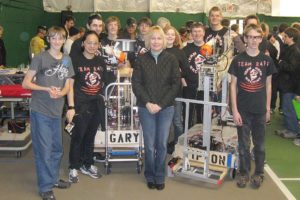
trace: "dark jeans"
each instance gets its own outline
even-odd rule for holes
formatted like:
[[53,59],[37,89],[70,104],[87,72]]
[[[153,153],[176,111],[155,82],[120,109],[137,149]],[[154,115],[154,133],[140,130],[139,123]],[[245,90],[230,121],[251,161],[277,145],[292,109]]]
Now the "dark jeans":
[[292,100],[295,98],[296,94],[292,93],[284,93],[283,96],[282,106],[283,116],[284,125],[285,129],[286,129],[292,132],[296,135],[299,133],[299,129],[297,117],[295,109],[292,103]]
[[73,121],[75,125],[72,132],[71,139],[70,150],[69,155],[70,169],[79,169],[83,165],[89,167],[94,164],[93,156],[94,148],[94,141],[97,130],[99,126],[101,117],[98,111],[96,103],[95,105],[89,105],[87,110],[84,111],[78,115],[75,115]]
[[279,91],[278,78],[277,76],[272,76],[272,88],[271,103],[271,109],[275,109],[276,107],[277,95],[278,97],[277,93],[279,92],[279,109],[282,109],[282,96],[283,96],[281,92]]
[[[189,112],[188,127],[189,128],[191,128],[194,124],[203,122],[203,104],[190,104]],[[203,100],[204,96],[204,95],[203,91],[197,91],[197,88],[191,87],[184,87],[183,90],[183,97],[188,99]],[[185,109],[186,105],[184,104],[183,103],[184,118],[184,120],[186,116]],[[196,116],[196,120],[194,120],[195,114]]]
[[243,175],[249,175],[250,169],[251,158],[250,153],[250,145],[251,143],[250,138],[250,134],[252,137],[252,141],[254,145],[254,149],[255,165],[255,174],[259,175],[264,173],[265,148],[264,144],[265,138],[265,134],[266,114],[255,114],[247,112],[240,112],[243,122],[243,126],[237,127],[238,135],[238,139],[239,161],[239,172]]

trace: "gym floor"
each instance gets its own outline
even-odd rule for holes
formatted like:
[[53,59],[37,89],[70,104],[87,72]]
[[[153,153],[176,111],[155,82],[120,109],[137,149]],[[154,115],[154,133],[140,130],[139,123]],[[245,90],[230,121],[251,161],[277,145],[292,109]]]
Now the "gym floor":
[[[267,162],[265,168],[265,179],[261,188],[257,189],[252,189],[250,185],[243,189],[237,188],[235,182],[227,177],[221,186],[179,178],[166,178],[166,187],[163,191],[149,190],[146,185],[143,174],[137,174],[135,163],[117,163],[112,165],[112,173],[108,175],[104,175],[101,179],[93,179],[87,176],[79,174],[80,182],[72,185],[68,190],[53,189],[57,199],[66,200],[70,199],[75,200],[82,200],[86,199],[91,200],[101,199],[106,200],[132,200],[136,199],[151,200],[163,200],[170,199],[174,200],[187,199],[191,200],[196,199],[226,199],[261,200],[270,199],[274,200],[295,199],[300,199],[300,165],[299,147],[296,147],[291,140],[284,139],[279,137],[274,134],[274,130],[281,128],[281,116],[277,111],[272,117],[271,125],[267,126],[266,140]],[[32,147],[28,149],[21,158],[16,158],[15,154],[11,152],[0,152],[0,164],[1,168],[0,179],[0,192],[1,200],[22,199],[30,200],[41,199],[38,195]],[[65,152],[62,160],[61,169],[61,178],[67,179],[68,175],[68,152],[70,140],[69,136],[64,133],[63,136]],[[96,163],[100,170],[104,174],[104,170],[103,163]]]

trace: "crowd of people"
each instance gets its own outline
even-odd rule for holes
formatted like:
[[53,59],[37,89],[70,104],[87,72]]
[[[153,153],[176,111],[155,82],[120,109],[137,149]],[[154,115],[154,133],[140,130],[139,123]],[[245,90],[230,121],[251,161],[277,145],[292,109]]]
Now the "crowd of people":
[[[135,40],[135,49],[127,54],[127,60],[132,69],[132,88],[137,99],[138,113],[143,133],[145,153],[145,176],[147,187],[151,189],[163,190],[165,186],[165,162],[167,153],[172,153],[179,137],[184,132],[183,117],[188,117],[189,121],[188,128],[203,121],[203,105],[190,106],[189,116],[184,116],[182,103],[175,102],[175,97],[203,100],[204,92],[199,87],[199,71],[206,62],[215,62],[214,57],[221,58],[224,53],[229,64],[223,67],[222,58],[219,64],[224,68],[219,75],[220,79],[230,73],[230,94],[231,112],[238,131],[239,172],[236,186],[243,188],[250,182],[257,189],[263,181],[263,168],[265,156],[264,139],[266,124],[271,123],[271,116],[279,104],[278,111],[283,115],[284,129],[275,132],[285,138],[293,138],[295,145],[300,146],[298,121],[295,108],[293,106],[293,100],[300,102],[300,23],[294,23],[290,26],[284,23],[280,24],[276,31],[270,32],[267,23],[261,23],[256,15],[249,15],[244,20],[244,27],[234,24],[230,26],[230,20],[224,19],[220,7],[212,7],[209,12],[207,25],[200,22],[188,21],[184,26],[177,30],[167,18],[160,17],[155,26],[147,16],[137,20],[131,16],[127,19],[125,27],[122,31],[119,17],[109,16],[105,21],[100,14],[94,13],[89,16],[86,23],[86,28],[75,28],[75,18],[71,16],[67,17],[62,27],[54,26],[48,29],[43,26],[38,26],[36,35],[30,42],[29,55],[31,59],[30,67],[23,81],[23,87],[32,90],[31,113],[31,129],[40,197],[44,199],[56,199],[51,188],[69,188],[71,183],[79,183],[79,172],[96,179],[102,177],[94,163],[93,156],[94,140],[98,127],[105,131],[103,93],[105,86],[116,80],[115,70],[124,66],[124,61],[114,49],[117,39]],[[62,151],[61,133],[64,96],[66,96],[68,108],[66,114],[67,121],[76,124],[72,131],[69,155],[69,181],[59,180],[59,168]],[[250,136],[254,145],[255,169],[254,174],[250,177]],[[3,29],[0,25],[0,66],[5,64],[5,49],[1,38]],[[174,139],[168,139],[172,122],[174,127]],[[218,99],[218,93],[210,97]],[[238,33],[243,28],[243,34]],[[277,98],[280,102],[276,103]]]

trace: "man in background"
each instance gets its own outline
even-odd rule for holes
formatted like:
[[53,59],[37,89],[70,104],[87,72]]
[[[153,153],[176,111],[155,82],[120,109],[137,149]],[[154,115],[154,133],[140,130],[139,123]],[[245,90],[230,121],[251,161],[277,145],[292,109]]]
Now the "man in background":
[[31,39],[30,44],[30,50],[29,55],[31,59],[38,54],[44,51],[47,46],[46,45],[44,39],[46,35],[47,31],[47,27],[45,26],[38,26],[37,29],[37,34]]
[[0,67],[6,66],[6,51],[3,39],[2,39],[4,31],[3,27],[1,25],[0,28]]

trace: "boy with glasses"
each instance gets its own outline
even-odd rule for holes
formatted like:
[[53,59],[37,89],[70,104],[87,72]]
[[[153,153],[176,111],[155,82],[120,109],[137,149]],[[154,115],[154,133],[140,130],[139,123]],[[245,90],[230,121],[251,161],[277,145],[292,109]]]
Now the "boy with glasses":
[[262,40],[262,31],[259,25],[251,24],[245,28],[244,35],[244,39],[247,45],[246,51],[236,56],[233,60],[228,71],[231,75],[231,81],[230,88],[233,119],[237,127],[238,136],[239,166],[239,172],[237,180],[237,186],[241,188],[245,188],[249,179],[251,157],[250,154],[250,134],[254,145],[255,167],[255,171],[251,178],[251,183],[254,188],[259,188],[263,181],[265,153],[264,140],[266,120],[267,122],[270,118],[271,84],[272,74],[276,72],[276,69],[272,60],[270,57],[259,51],[259,45]]

